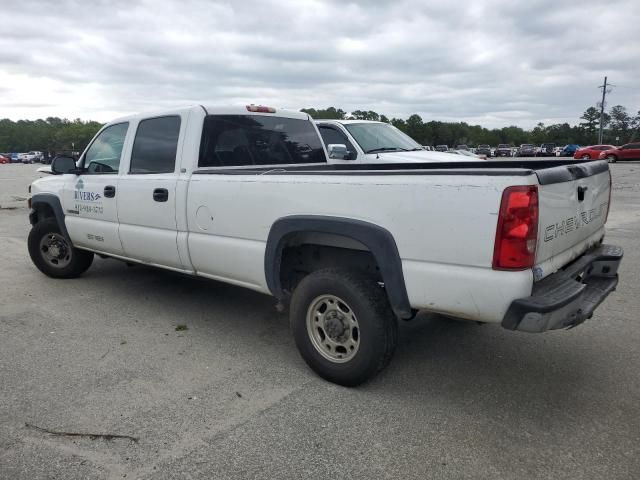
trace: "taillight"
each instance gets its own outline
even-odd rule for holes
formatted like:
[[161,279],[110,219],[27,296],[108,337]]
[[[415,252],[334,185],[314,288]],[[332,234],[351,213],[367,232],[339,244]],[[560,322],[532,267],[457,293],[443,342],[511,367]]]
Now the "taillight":
[[502,195],[496,233],[493,261],[493,269],[506,270],[522,270],[532,267],[534,263],[536,250],[539,212],[538,199],[538,186],[513,186],[505,189]]
[[258,105],[258,106],[251,104],[253,105],[247,105],[246,108],[249,112],[270,113],[274,113],[276,112],[275,108],[271,107],[263,106]]

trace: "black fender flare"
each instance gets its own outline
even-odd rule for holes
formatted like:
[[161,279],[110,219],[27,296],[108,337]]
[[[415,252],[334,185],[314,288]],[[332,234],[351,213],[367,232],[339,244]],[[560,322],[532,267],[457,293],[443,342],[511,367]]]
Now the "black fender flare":
[[62,233],[68,241],[70,240],[67,229],[66,229],[64,212],[61,205],[60,199],[55,194],[39,193],[33,195],[31,199],[31,206],[32,210],[29,215],[30,224],[34,225],[37,220],[37,216],[36,212],[38,204],[44,204],[49,206],[52,210]]
[[313,216],[296,215],[281,218],[274,222],[268,236],[265,253],[265,273],[267,285],[270,291],[276,298],[281,299],[285,297],[280,280],[280,269],[283,251],[287,238],[290,234],[307,232],[324,233],[329,233],[351,238],[363,244],[370,250],[378,265],[392,309],[399,318],[410,318],[413,314],[409,301],[406,289],[400,256],[394,238],[389,231],[375,224],[355,219],[327,216]]

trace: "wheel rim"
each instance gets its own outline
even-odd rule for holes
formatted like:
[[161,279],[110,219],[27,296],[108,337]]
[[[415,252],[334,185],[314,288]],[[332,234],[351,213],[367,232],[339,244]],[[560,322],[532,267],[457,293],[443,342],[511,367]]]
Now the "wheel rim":
[[357,354],[360,343],[360,333],[359,324],[354,312],[345,301],[334,295],[321,295],[312,301],[307,313],[307,332],[313,346],[324,358],[334,363],[344,363],[350,361]]
[[583,154],[582,159],[588,159],[590,158],[589,155],[584,155]]
[[609,163],[611,163],[615,162],[615,156],[611,155],[609,155],[606,157]]
[[69,265],[72,255],[72,251],[64,237],[57,233],[49,233],[42,238],[39,246],[42,257],[47,263],[55,268],[64,268]]

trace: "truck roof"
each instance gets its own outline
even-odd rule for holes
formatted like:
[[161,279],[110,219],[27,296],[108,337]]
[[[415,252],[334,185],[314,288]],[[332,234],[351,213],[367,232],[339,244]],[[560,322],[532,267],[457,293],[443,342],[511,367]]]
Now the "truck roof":
[[110,121],[109,124],[118,123],[125,121],[161,116],[174,115],[189,109],[204,109],[208,114],[229,115],[254,115],[275,116],[305,120],[309,120],[310,116],[306,113],[288,109],[274,108],[275,112],[271,113],[254,112],[247,109],[248,105],[201,105],[189,105],[168,109],[143,112],[120,117]]
[[316,123],[331,123],[329,122],[344,124],[355,124],[362,123],[383,124],[387,124],[387,123],[379,121],[363,120],[352,120],[330,119],[318,119],[317,118]]

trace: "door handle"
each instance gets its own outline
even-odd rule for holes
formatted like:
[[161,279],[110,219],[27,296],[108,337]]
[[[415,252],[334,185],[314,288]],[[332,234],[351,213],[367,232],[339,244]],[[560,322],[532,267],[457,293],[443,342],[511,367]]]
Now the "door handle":
[[115,186],[107,185],[104,189],[104,196],[108,198],[112,198],[114,197],[116,192],[116,188]]
[[585,192],[588,190],[588,186],[578,186],[577,191],[578,197],[578,201],[580,202],[584,201],[585,196]]
[[153,192],[153,197],[154,201],[159,202],[167,202],[169,194],[168,195],[168,190],[164,188],[155,188]]

